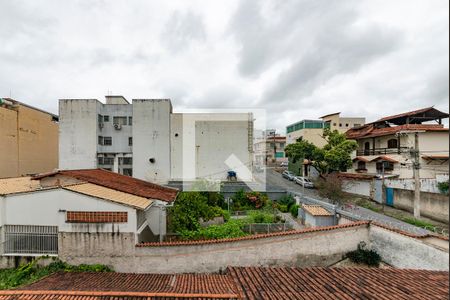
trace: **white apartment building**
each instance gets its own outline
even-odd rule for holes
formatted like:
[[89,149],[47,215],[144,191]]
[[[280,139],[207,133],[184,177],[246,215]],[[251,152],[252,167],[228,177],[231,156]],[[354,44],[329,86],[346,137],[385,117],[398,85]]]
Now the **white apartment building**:
[[239,179],[245,181],[251,181],[253,126],[253,117],[251,113],[174,113],[170,99],[133,99],[131,103],[121,96],[106,96],[106,104],[94,99],[61,99],[59,103],[60,124],[59,169],[83,169],[102,168],[144,180],[161,183],[166,183],[170,181],[205,179],[226,180],[227,171],[236,171]]

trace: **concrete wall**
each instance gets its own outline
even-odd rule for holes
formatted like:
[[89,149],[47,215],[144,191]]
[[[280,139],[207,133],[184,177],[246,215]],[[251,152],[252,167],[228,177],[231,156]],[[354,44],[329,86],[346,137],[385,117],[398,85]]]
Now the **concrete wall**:
[[[156,100],[133,100],[133,177],[144,180],[159,183],[167,183],[170,179],[171,158],[170,145],[170,114],[172,109],[170,100],[164,99]],[[149,161],[150,158],[154,158],[154,163]]]
[[[104,105],[102,104],[98,113],[104,116],[109,116],[109,122],[103,122],[103,128],[99,128],[98,133],[99,136],[108,137],[112,137],[112,146],[101,145],[97,145],[97,152],[102,153],[132,153],[132,146],[129,146],[128,139],[130,136],[131,138],[133,134],[132,125],[128,125],[128,118],[133,116],[133,112],[132,105],[128,104],[112,104]],[[115,129],[113,123],[113,117],[127,117],[127,125],[123,125],[120,130]]]
[[58,123],[53,121],[53,116],[45,112],[23,105],[19,104],[13,109],[4,107],[0,107],[0,178],[9,177],[14,177],[52,171],[58,167]]
[[299,130],[291,132],[292,133],[287,133],[286,138],[286,143],[289,144],[295,143],[298,138],[302,137],[303,139],[308,141],[319,147],[323,147],[326,143],[326,140],[322,137],[323,133],[323,129],[304,128],[304,129]]
[[328,266],[342,259],[344,254],[357,248],[358,243],[362,241],[369,242],[368,229],[366,225],[335,230],[315,232],[259,239],[222,243],[216,243],[197,245],[150,247],[130,247],[129,236],[125,235],[114,235],[65,233],[60,235],[60,258],[72,264],[89,263],[101,263],[113,266],[115,270],[120,272],[155,273],[216,272],[229,266],[268,266],[279,265],[304,267],[309,266]]
[[73,99],[59,100],[59,127],[59,151],[60,155],[59,164],[59,169],[88,169],[97,167],[97,155],[98,133],[99,129],[98,122],[98,112],[102,104],[94,99],[89,100]]
[[[420,210],[422,215],[441,222],[449,223],[449,199],[448,195],[433,193],[421,192],[420,204],[421,208]],[[399,189],[394,189],[394,207],[395,207],[409,211],[413,213],[414,191]]]
[[[0,197],[0,226],[5,225],[31,225],[58,226],[58,231],[63,232],[136,232],[137,222],[135,209],[108,201],[79,194],[74,192],[61,189],[53,189],[51,190],[41,191],[30,193],[18,194]],[[65,223],[66,214],[65,211],[120,211],[128,213],[128,223],[110,224],[89,224]]]
[[370,238],[371,248],[380,254],[385,262],[397,268],[424,269],[449,271],[449,263],[448,242],[443,241],[447,248],[446,250],[436,246],[437,242],[433,244],[424,240],[417,239],[405,236],[377,226],[370,226]]
[[366,180],[343,180],[343,189],[345,192],[363,196],[370,197],[371,195],[372,185],[372,181]]

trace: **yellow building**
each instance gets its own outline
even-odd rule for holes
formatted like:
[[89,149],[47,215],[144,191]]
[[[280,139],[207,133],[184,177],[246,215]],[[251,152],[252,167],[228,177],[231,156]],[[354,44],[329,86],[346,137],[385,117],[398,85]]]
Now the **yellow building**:
[[41,110],[8,98],[0,98],[0,178],[14,177],[51,171],[58,168],[58,116]]

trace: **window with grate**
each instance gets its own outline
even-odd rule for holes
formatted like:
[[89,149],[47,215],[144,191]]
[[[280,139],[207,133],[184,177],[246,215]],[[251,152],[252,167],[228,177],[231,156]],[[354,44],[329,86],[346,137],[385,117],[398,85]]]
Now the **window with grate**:
[[36,254],[47,255],[58,254],[58,230],[57,226],[43,226],[21,225],[4,225],[4,232],[5,239],[4,244],[4,254]]
[[363,161],[358,161],[358,166],[357,170],[366,170],[366,163]]
[[131,126],[132,126],[132,117],[128,117],[128,125]]
[[390,148],[396,148],[398,147],[398,143],[397,139],[389,139],[387,143],[389,149]]
[[98,143],[99,145],[103,145],[104,141],[103,137],[102,136],[98,136]]
[[106,146],[111,146],[112,144],[112,137],[103,137],[103,145]]
[[125,116],[121,117],[123,116],[114,116],[113,118],[113,122],[114,126],[116,124],[120,125],[124,126],[122,125],[127,125],[127,117]]
[[107,115],[103,116],[103,122],[109,122],[109,117],[110,116]]
[[133,139],[134,138],[130,137],[129,136],[128,141],[129,146],[132,146],[133,144]]
[[391,162],[385,161],[381,161],[376,163],[376,168],[378,172],[382,172],[383,168],[383,163],[384,165],[384,170],[387,171],[392,171],[394,168],[394,164]]

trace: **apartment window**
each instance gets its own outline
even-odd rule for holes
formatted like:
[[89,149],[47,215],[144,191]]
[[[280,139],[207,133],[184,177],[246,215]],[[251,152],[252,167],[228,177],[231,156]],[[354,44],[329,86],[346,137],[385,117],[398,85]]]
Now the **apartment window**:
[[389,139],[387,143],[389,149],[390,148],[396,148],[398,147],[398,143],[397,139]]
[[132,126],[132,117],[128,117],[128,125]]
[[104,163],[104,158],[103,157],[99,157],[97,158],[98,162],[98,165],[103,165]]
[[103,116],[99,114],[98,115],[98,123],[102,123],[103,121]]
[[122,170],[122,174],[128,176],[132,177],[132,168],[125,168]]
[[358,161],[357,171],[358,170],[366,170],[366,163],[363,161]]
[[104,117],[103,115],[103,122],[109,122],[109,116],[105,115]]
[[133,139],[134,138],[130,137],[129,136],[128,141],[129,146],[132,146],[133,144]]
[[112,137],[103,137],[103,145],[107,146],[111,146],[112,144]]
[[39,254],[43,255],[58,254],[58,230],[57,226],[44,226],[22,225],[4,225],[4,232],[5,236],[4,251],[5,254]]
[[102,136],[98,136],[98,143],[99,145],[103,145],[104,144],[104,140]]
[[124,158],[120,158],[121,165],[131,165],[132,163],[132,158],[130,157],[122,157]]
[[391,162],[385,161],[381,161],[376,163],[376,168],[378,172],[382,172],[383,168],[383,163],[384,165],[384,170],[387,171],[392,171],[394,168],[394,164]]
[[114,163],[114,158],[110,157],[104,157],[103,160],[104,165],[113,165]]
[[127,125],[127,117],[125,116],[121,117],[123,116],[114,116],[113,119],[113,124],[116,125],[116,124],[119,125]]

